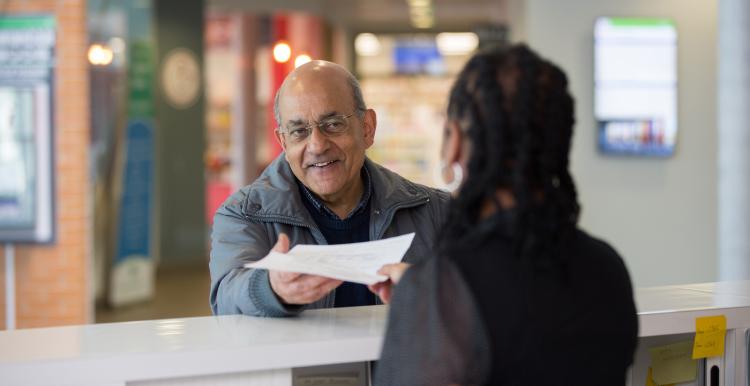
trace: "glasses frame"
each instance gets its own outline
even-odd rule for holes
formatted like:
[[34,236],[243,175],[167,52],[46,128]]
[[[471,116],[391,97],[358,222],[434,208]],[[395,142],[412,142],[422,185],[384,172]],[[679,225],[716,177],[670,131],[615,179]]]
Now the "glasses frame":
[[[290,129],[287,127],[282,127],[278,129],[278,132],[285,135],[289,135],[294,130],[305,130],[307,133],[304,138],[300,140],[296,140],[290,137],[291,143],[302,143],[308,139],[312,135],[312,131],[316,128],[324,135],[327,137],[334,137],[346,133],[349,129],[349,118],[353,117],[357,112],[359,110],[356,110],[350,114],[340,114],[327,117],[319,121],[313,121],[302,127],[295,127],[294,129]],[[343,118],[346,122],[347,126],[345,130],[339,133],[332,133],[321,128],[321,124],[332,118]]]

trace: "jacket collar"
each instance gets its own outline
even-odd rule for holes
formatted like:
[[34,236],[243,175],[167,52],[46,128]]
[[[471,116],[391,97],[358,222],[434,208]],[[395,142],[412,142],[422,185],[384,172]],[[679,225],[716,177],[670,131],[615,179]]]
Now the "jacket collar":
[[[296,180],[283,152],[268,166],[257,180],[244,188],[246,196],[243,206],[244,215],[260,220],[274,221],[315,228],[314,221],[302,202]],[[370,174],[372,184],[371,211],[386,212],[401,207],[417,206],[426,202],[428,195],[425,188],[411,182],[366,158],[365,165]]]
[[366,209],[372,195],[372,184],[370,174],[366,166],[362,166],[360,173],[363,181],[363,193],[356,207],[344,218],[340,218],[319,199],[316,194],[311,191],[297,179],[298,188],[300,189],[302,198],[312,205],[319,213],[333,220],[345,220],[364,211]]

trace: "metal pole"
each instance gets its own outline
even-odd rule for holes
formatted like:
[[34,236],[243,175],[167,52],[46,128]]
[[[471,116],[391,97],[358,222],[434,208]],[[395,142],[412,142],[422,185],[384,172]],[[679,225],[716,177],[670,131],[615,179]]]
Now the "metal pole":
[[5,260],[6,268],[5,266],[6,296],[6,330],[15,330],[15,325],[16,317],[15,313],[16,309],[15,304],[15,281],[14,254],[15,252],[13,244],[9,243],[5,245]]

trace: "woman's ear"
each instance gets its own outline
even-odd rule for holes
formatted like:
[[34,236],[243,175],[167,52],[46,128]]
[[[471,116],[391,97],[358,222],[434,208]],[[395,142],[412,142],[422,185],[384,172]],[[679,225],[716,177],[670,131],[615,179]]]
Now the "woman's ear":
[[463,134],[459,127],[457,122],[453,120],[448,120],[446,123],[445,134],[444,139],[445,143],[443,147],[443,159],[446,165],[450,165],[461,160],[463,144]]

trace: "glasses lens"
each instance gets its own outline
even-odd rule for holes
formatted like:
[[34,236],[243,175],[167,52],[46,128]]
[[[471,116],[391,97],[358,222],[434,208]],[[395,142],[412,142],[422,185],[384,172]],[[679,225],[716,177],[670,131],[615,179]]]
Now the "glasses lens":
[[301,142],[305,140],[309,134],[309,129],[306,127],[293,127],[287,129],[287,134],[290,140],[294,142]]
[[[348,128],[348,116],[335,116],[324,119],[317,123],[317,127],[321,130],[322,133],[329,136],[333,136],[345,133]],[[309,136],[313,129],[311,124],[307,126],[299,126],[287,127],[284,131],[291,142],[296,143],[304,142]]]
[[347,127],[347,119],[343,116],[335,116],[323,120],[318,124],[321,130],[328,134],[340,134],[346,131]]

